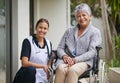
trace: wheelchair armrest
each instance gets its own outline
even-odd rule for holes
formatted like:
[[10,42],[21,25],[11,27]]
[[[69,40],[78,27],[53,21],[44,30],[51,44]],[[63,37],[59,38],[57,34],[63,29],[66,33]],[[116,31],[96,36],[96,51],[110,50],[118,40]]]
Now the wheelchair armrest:
[[58,56],[57,55],[57,50],[52,50],[52,55],[53,59],[57,60]]
[[100,58],[96,56],[95,56],[93,60],[93,65],[92,70],[93,68],[93,72],[95,72],[95,75],[99,70],[99,68],[98,67]]
[[57,57],[57,50],[52,50],[52,55],[54,58],[55,60]]
[[99,51],[103,48],[100,46],[96,46],[97,54],[98,55],[94,57],[93,62],[93,70],[96,74],[99,70],[99,68],[98,67],[100,58],[99,57]]
[[54,63],[56,63],[58,57],[57,54],[57,50],[52,50],[52,52],[49,59],[48,64],[48,65],[51,69],[55,69],[53,67]]

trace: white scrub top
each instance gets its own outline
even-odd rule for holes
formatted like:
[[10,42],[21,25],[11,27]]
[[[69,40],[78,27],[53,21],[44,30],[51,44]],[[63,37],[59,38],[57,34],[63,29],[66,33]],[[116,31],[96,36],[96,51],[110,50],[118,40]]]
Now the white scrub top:
[[[33,42],[31,38],[28,38],[28,39],[30,42],[31,46],[31,50],[30,61],[38,64],[47,65],[48,59],[48,53],[47,46],[46,44],[44,48],[40,48],[34,43]],[[47,76],[46,77],[46,72],[41,68],[36,68],[36,82],[34,83],[48,83]]]

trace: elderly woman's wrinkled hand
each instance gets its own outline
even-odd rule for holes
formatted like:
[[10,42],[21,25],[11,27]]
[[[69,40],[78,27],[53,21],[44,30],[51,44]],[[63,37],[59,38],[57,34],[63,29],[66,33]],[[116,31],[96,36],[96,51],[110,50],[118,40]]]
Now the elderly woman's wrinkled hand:
[[68,66],[71,66],[75,64],[75,63],[74,59],[68,56],[69,55],[65,55],[61,58],[63,59],[64,63],[68,64]]

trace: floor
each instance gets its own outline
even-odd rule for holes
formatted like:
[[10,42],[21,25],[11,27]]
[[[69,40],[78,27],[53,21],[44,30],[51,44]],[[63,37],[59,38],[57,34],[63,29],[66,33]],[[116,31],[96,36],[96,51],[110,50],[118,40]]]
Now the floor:
[[0,83],[6,83],[6,75],[5,71],[0,69]]

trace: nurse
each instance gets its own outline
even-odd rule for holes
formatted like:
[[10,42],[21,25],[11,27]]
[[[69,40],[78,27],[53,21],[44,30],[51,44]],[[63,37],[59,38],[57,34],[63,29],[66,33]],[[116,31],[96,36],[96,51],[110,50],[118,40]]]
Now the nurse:
[[45,37],[46,33],[47,34],[49,27],[49,23],[47,19],[41,18],[41,20],[40,18],[36,24],[35,31],[36,31],[34,35],[32,35],[27,38],[25,38],[22,44],[21,56],[20,60],[21,59],[22,66],[18,72],[17,73],[14,79],[13,83],[48,83],[49,74],[48,70],[49,66],[48,67],[48,62],[50,58],[52,47],[51,49],[52,45],[51,42],[46,38]]

